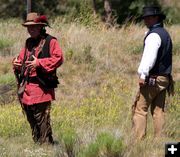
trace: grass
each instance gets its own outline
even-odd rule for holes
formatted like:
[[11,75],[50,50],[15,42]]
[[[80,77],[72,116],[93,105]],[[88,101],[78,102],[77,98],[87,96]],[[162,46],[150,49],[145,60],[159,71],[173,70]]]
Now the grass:
[[121,139],[118,139],[109,134],[105,133],[102,133],[98,135],[94,143],[92,143],[84,150],[80,153],[79,157],[96,157],[100,156],[117,157],[115,156],[121,157],[123,153],[124,148],[123,143]]
[[[137,143],[132,143],[131,132],[131,108],[137,89],[137,70],[141,56],[143,38],[146,28],[140,25],[131,25],[117,29],[106,29],[100,25],[92,28],[79,25],[75,23],[69,24],[65,24],[57,20],[51,24],[52,28],[48,28],[48,32],[57,37],[64,52],[65,61],[61,68],[58,69],[58,75],[60,80],[60,84],[56,91],[56,101],[53,102],[51,114],[53,133],[54,137],[58,144],[52,147],[47,145],[39,146],[34,144],[31,138],[31,131],[26,119],[21,112],[21,108],[17,100],[15,91],[15,79],[12,72],[11,61],[19,52],[27,36],[26,29],[15,21],[5,21],[0,23],[0,35],[5,39],[10,39],[15,42],[10,45],[11,53],[6,56],[0,54],[0,106],[0,157],[38,157],[53,157],[122,157],[138,157],[140,152],[142,157],[164,157],[164,146],[165,142],[180,141],[178,120],[179,120],[180,71],[179,58],[180,60],[178,45],[180,41],[178,34],[180,27],[177,25],[167,27],[175,44],[173,60],[173,75],[176,82],[175,87],[176,93],[174,97],[167,99],[166,118],[166,122],[164,130],[165,136],[157,140],[153,139],[153,129],[151,116],[148,117],[148,127],[147,136],[144,140]],[[5,86],[7,90],[4,92]],[[4,54],[4,51],[0,53]]]

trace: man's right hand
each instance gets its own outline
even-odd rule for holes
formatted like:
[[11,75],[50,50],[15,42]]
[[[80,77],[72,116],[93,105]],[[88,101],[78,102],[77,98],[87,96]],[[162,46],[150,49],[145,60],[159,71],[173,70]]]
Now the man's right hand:
[[16,69],[19,69],[22,65],[21,61],[17,59],[19,58],[16,58],[18,57],[14,58],[13,62],[11,63],[13,63],[13,67]]
[[146,82],[145,83],[145,79],[143,79],[139,78],[139,86],[141,87],[145,86]]

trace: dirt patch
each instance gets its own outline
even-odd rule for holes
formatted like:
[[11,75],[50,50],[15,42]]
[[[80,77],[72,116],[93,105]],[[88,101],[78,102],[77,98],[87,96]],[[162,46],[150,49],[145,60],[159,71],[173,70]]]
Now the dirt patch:
[[9,84],[5,84],[7,85],[0,85],[0,105],[4,105],[8,104],[12,102],[16,99],[16,90],[14,86],[15,85]]

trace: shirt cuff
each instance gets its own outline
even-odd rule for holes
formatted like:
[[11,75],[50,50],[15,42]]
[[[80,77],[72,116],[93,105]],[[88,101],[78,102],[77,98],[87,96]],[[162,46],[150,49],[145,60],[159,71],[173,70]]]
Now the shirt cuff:
[[36,63],[37,67],[41,66],[40,65],[39,60],[37,58]]
[[145,80],[146,76],[147,75],[142,74],[141,73],[140,78]]

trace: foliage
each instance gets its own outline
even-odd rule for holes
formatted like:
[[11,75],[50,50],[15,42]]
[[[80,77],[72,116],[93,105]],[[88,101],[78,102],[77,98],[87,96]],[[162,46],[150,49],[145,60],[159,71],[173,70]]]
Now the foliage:
[[91,48],[92,50],[91,46],[85,46],[82,50],[82,52],[73,52],[71,49],[67,51],[67,52],[66,56],[67,60],[72,60],[73,62],[78,64],[83,63],[94,63],[94,65],[96,61],[95,59],[92,55],[91,52]]
[[10,39],[0,39],[0,56],[5,56],[10,55],[10,48],[13,44],[13,41]]
[[20,104],[18,108],[16,105],[12,105],[8,106],[0,106],[1,107],[0,122],[0,135],[1,137],[10,138],[8,137],[23,136],[27,131],[27,123],[25,121],[25,117],[23,117],[23,115],[21,111],[20,106]]
[[6,73],[8,74],[4,74],[0,76],[0,85],[2,84],[6,85],[4,84],[15,84],[15,79],[13,74],[11,73]]
[[175,6],[173,9],[169,7],[170,8],[166,7],[164,10],[168,13],[167,16],[168,22],[172,24],[179,24],[180,20],[180,17],[178,13],[180,8],[180,6],[178,7],[179,6]]
[[77,141],[76,143],[77,137],[77,133],[73,129],[69,127],[70,128],[61,128],[59,135],[59,138],[63,140],[62,141],[64,144],[65,149],[69,157],[74,157],[75,155],[75,153],[77,146],[76,147]]
[[[32,11],[43,13],[47,14],[49,17],[56,16],[62,16],[66,17],[66,20],[71,21],[77,20],[82,23],[86,25],[92,25],[98,22],[99,22],[98,18],[93,15],[92,0],[53,0],[49,1],[39,0],[38,1],[32,0]],[[162,5],[164,10],[167,15],[168,21],[170,23],[178,23],[180,20],[180,16],[178,13],[179,8],[178,4],[178,0],[173,0],[173,5],[169,5],[166,1],[160,0],[128,0],[124,1],[118,0],[110,0],[110,2],[112,6],[113,11],[113,15],[115,19],[118,24],[126,23],[128,21],[139,21],[139,19],[137,19],[141,14],[143,6],[147,4],[153,4]],[[25,18],[26,12],[26,1],[16,0],[0,0],[0,16],[5,18],[10,17],[21,17]],[[99,19],[103,19],[105,14],[104,9],[104,1],[102,0],[96,0],[96,2]]]
[[134,18],[139,17],[140,17],[142,13],[142,8],[146,5],[155,5],[159,6],[159,4],[158,0],[133,0],[129,6],[129,9],[130,13],[128,14],[130,19],[133,18],[135,21],[136,19]]
[[[5,1],[7,0],[1,0],[0,2],[1,6],[0,13],[1,17],[24,17],[26,13],[27,5],[26,6],[26,1],[18,0],[11,0]],[[59,2],[58,0],[46,1],[41,0],[37,1],[32,0],[32,11],[43,13],[45,12],[51,15],[58,14],[60,11],[61,10],[60,6],[61,2],[63,5],[63,0],[62,0]]]
[[5,49],[3,48],[8,47],[12,44],[11,43],[8,39],[0,39],[0,49]]
[[25,11],[25,1],[17,0],[0,0],[0,16],[3,17],[22,17],[22,16]]
[[174,42],[173,45],[173,54],[175,55],[179,55],[180,53],[180,44],[176,42]]
[[98,18],[93,15],[93,12],[92,7],[88,1],[86,0],[83,2],[82,0],[76,9],[77,11],[76,19],[74,20],[86,26],[94,27],[92,26],[94,26],[99,22]]
[[124,145],[122,139],[120,138],[113,137],[111,134],[107,133],[102,133],[98,135],[94,143],[89,144],[87,148],[81,153],[80,153],[79,157],[100,157],[98,156],[107,157],[122,157],[123,155]]

